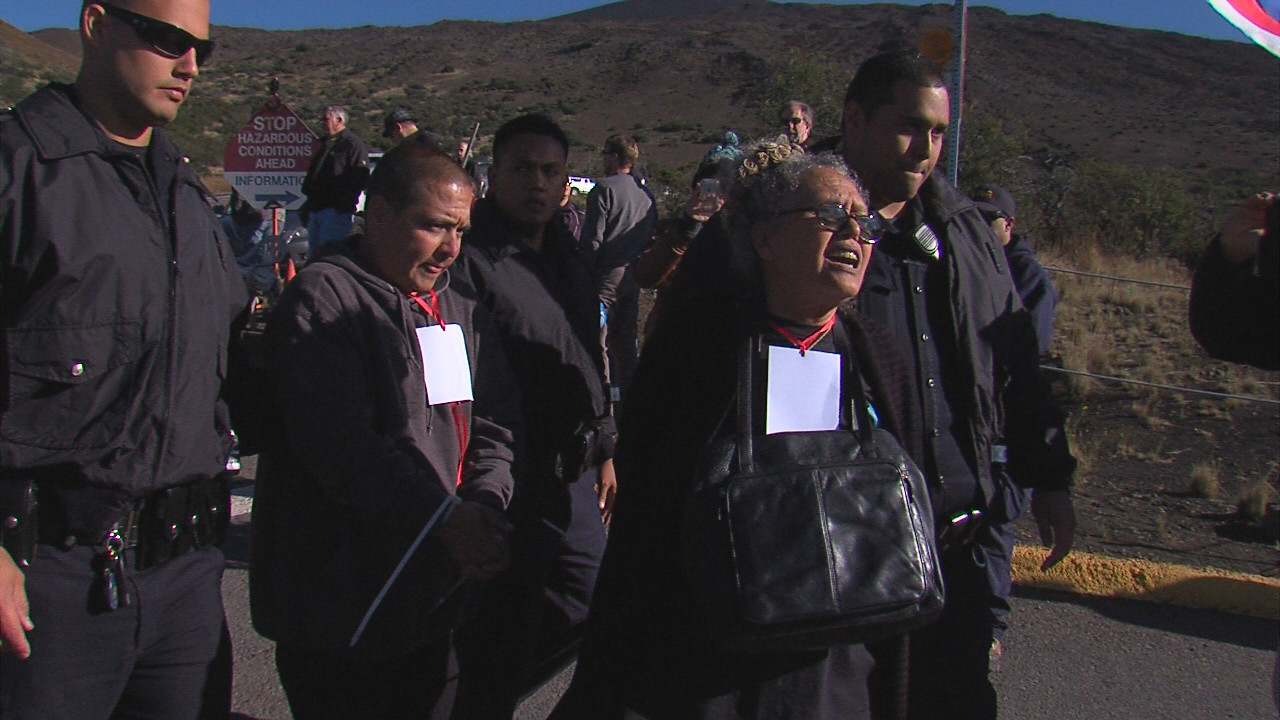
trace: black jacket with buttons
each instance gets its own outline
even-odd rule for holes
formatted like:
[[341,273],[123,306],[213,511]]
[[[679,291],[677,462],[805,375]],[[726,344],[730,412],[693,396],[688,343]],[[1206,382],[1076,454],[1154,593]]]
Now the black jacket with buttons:
[[151,163],[165,163],[169,187],[159,187],[139,156],[115,146],[77,104],[70,86],[54,84],[38,91],[0,117],[0,301],[0,482],[43,481],[108,488],[124,499],[214,475],[222,471],[230,444],[228,418],[221,396],[230,326],[248,297],[228,244],[210,209],[208,193],[168,136],[156,129],[151,138]]
[[368,152],[362,140],[350,130],[344,130],[335,136],[323,140],[311,159],[301,189],[307,197],[306,208],[310,213],[332,208],[343,213],[355,213],[359,195],[366,187],[369,175]]
[[600,423],[599,462],[612,457],[614,429],[603,381],[603,357],[599,339],[600,317],[599,302],[588,266],[573,250],[573,238],[556,222],[548,227],[542,251],[534,251],[513,238],[517,235],[505,222],[492,198],[480,199],[472,213],[472,229],[467,235],[453,274],[464,277],[491,312],[503,336],[504,347],[523,396],[522,411],[526,424],[526,443],[514,469],[520,485],[541,485],[554,475],[554,458],[583,424]]
[[[1021,487],[1052,490],[1069,488],[1076,465],[1063,430],[1064,414],[1052,398],[1039,369],[1036,332],[1030,316],[1017,295],[1004,255],[977,207],[937,173],[926,180],[914,202],[941,243],[948,301],[944,309],[946,328],[954,348],[948,369],[954,387],[949,399],[964,442],[962,450],[988,501],[993,495],[992,446],[1003,441],[1008,447],[1007,470]],[[858,301],[858,310],[887,327],[911,327],[904,303],[887,277],[889,260],[886,253],[873,253]]]

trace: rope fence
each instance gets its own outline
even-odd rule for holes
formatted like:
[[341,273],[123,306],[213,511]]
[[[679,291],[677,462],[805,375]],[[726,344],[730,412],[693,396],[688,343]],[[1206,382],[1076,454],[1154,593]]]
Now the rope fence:
[[1280,405],[1280,400],[1212,391],[1187,388],[1165,384],[1097,374],[1074,370],[1048,365],[1041,365],[1041,370],[1056,372],[1126,384],[1131,384],[1184,393],[1208,396],[1221,399],[1234,399],[1263,404]]
[[[1056,372],[1124,384],[1130,384],[1170,391],[1211,397],[1221,399],[1232,399],[1262,404],[1280,405],[1280,400],[1181,387],[1165,384],[1091,373],[1047,365],[1040,365],[1042,370]],[[1189,286],[1136,279],[1051,266],[1045,266],[1046,269],[1054,272],[1119,282],[1123,282],[1190,292]],[[1262,385],[1275,385],[1280,383],[1263,380]]]
[[1190,291],[1190,286],[1178,285],[1173,284],[1122,277],[1050,266],[1045,266],[1046,269],[1055,272],[1082,276],[1114,281],[1118,281],[1184,291]]

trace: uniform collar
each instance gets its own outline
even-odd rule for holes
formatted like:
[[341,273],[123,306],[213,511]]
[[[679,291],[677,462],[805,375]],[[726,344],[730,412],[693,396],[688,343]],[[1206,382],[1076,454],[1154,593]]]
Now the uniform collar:
[[516,238],[520,235],[501,214],[493,198],[487,197],[477,201],[472,213],[472,230],[467,234],[464,244],[472,245],[494,260],[526,252],[547,256],[559,255],[571,252],[573,248],[573,237],[564,226],[553,218],[544,229],[544,243],[542,252],[538,253]]
[[[31,138],[41,160],[53,161],[88,153],[97,153],[105,156],[123,154],[111,146],[105,134],[93,119],[85,112],[76,99],[73,86],[61,83],[51,83],[19,103],[13,111],[20,124]],[[165,159],[175,161],[180,158],[177,148],[159,128],[153,130],[151,138],[152,152],[160,151]]]

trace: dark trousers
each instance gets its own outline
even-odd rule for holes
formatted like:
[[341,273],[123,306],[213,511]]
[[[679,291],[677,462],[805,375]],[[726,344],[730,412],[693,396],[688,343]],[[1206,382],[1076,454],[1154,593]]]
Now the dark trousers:
[[978,537],[978,542],[986,552],[986,568],[992,590],[992,603],[991,610],[994,638],[1002,641],[1009,625],[1008,620],[1010,609],[1008,600],[1012,592],[1012,560],[1016,537],[1015,521],[1024,513],[1030,502],[1030,491],[1019,488],[1006,478],[1000,491],[1000,497],[989,509],[989,524]]
[[98,577],[92,566],[96,549],[79,545],[67,551],[40,544],[24,576],[34,628],[28,635],[33,654],[23,661],[6,654],[0,657],[0,715],[9,720],[40,720],[106,718],[160,718],[180,720],[230,715],[230,648],[220,591],[224,557],[215,546],[191,551],[141,572],[126,567],[121,585],[128,589],[132,603],[115,611],[100,610]]
[[[460,674],[455,717],[459,720],[510,719],[521,696],[530,689],[540,662],[572,641],[586,617],[604,549],[605,537],[594,490],[595,474],[591,472],[569,486],[560,503],[568,503],[567,513],[522,513],[518,508],[512,511],[516,529],[512,539],[513,557],[509,570],[483,587],[475,614],[456,634]],[[567,525],[562,529],[548,517],[567,518]]]
[[610,387],[618,389],[618,393],[622,393],[630,383],[638,362],[639,346],[638,341],[639,287],[630,266],[612,269],[601,278],[598,285],[598,293],[606,312],[606,322],[601,334],[601,342],[605,352],[606,378]]
[[457,669],[451,641],[445,638],[406,656],[396,657],[383,662],[358,662],[290,644],[278,644],[276,648],[277,669],[295,720],[446,720],[452,711],[457,681]]
[[912,720],[997,720],[996,692],[989,678],[989,656],[993,627],[991,608],[995,598],[986,566],[986,552],[979,544],[955,549],[942,556],[942,567],[946,591],[946,604],[939,621],[910,634],[910,650],[908,717]]

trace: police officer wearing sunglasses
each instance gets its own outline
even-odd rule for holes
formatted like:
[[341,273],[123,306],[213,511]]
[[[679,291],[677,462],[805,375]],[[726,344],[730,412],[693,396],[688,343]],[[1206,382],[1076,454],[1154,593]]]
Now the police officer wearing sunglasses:
[[248,300],[229,246],[209,208],[209,194],[160,127],[174,120],[214,46],[209,36],[210,0],[116,0],[83,4],[78,22],[83,61],[75,84],[43,87],[0,117],[0,442],[0,715],[17,718],[139,717],[189,718],[229,714],[229,656],[220,591],[223,556],[217,546],[228,521],[229,497],[222,471],[229,447],[227,414],[220,395],[232,315]]

